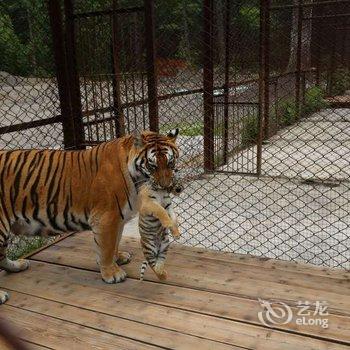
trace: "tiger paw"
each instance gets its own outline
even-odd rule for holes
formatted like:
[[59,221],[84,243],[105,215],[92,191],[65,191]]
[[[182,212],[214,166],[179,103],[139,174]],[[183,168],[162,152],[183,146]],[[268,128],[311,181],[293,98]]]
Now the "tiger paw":
[[26,270],[29,268],[30,264],[29,260],[23,259],[19,259],[13,262],[17,263],[16,264],[18,271],[18,272]]
[[132,254],[128,252],[120,251],[122,252],[118,252],[116,256],[116,262],[119,266],[122,265],[128,264],[131,260],[132,258]]
[[127,276],[126,272],[118,266],[116,265],[111,265],[113,266],[105,267],[100,267],[101,274],[103,281],[109,284],[112,284],[121,282],[125,280]]
[[4,291],[0,291],[0,305],[5,303],[9,298],[9,294],[8,293]]
[[10,272],[20,272],[25,270],[29,268],[30,264],[30,262],[29,261],[24,259],[12,260],[6,258],[2,261],[0,263],[0,268],[3,268],[5,271]]

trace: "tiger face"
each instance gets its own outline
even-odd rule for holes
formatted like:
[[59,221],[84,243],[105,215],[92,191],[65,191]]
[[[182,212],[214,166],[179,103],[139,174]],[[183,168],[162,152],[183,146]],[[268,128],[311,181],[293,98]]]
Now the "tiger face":
[[143,132],[139,136],[135,136],[134,145],[137,150],[137,155],[134,159],[134,168],[139,178],[141,176],[150,181],[150,182],[154,188],[165,189],[169,188],[173,185],[176,164],[179,154],[176,144],[176,139],[180,130],[174,129],[166,135],[161,135],[154,132],[147,131]]

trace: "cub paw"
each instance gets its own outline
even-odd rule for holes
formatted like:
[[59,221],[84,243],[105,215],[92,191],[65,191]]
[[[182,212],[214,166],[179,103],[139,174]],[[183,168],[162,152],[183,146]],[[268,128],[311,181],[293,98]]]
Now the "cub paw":
[[118,252],[116,258],[116,262],[119,266],[122,265],[128,264],[131,260],[132,258],[132,254],[128,252],[126,252],[120,251],[122,252]]
[[158,279],[161,280],[166,280],[168,276],[167,272],[168,271],[164,270],[159,274],[157,274]]
[[157,262],[153,269],[155,273],[160,280],[166,280],[168,275],[167,274],[166,270],[164,268],[164,261],[157,261]]
[[170,229],[171,233],[174,238],[179,238],[180,236],[180,232],[178,226],[172,226]]
[[113,265],[110,267],[101,267],[101,274],[103,281],[109,284],[112,284],[121,282],[125,280],[127,276],[126,272],[118,266],[117,265]]
[[0,291],[0,305],[5,303],[9,298],[9,294],[8,293],[4,291]]

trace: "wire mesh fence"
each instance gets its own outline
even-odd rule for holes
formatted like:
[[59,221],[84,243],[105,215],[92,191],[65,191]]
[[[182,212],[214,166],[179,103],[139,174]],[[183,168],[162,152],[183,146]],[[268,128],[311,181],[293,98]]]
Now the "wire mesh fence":
[[[152,128],[164,132],[175,127],[181,128],[178,143],[181,152],[180,173],[186,185],[182,196],[174,199],[182,230],[181,243],[214,249],[305,262],[332,267],[350,268],[349,142],[350,88],[349,1],[207,0],[175,1],[102,1],[88,2],[80,1],[66,1],[70,8],[62,8],[62,25],[71,80],[66,89],[75,85],[74,126],[80,123],[78,136],[72,144],[67,145],[67,129],[62,118],[62,98],[54,70],[40,67],[40,58],[33,59],[28,49],[26,59],[36,68],[21,74],[5,65],[1,77],[1,143],[7,148],[40,147],[86,147],[138,129]],[[53,63],[52,55],[57,58],[57,43],[53,46],[56,56],[50,50],[50,31],[45,31],[48,56],[44,64]],[[40,33],[40,24],[31,23],[32,36],[41,38]],[[43,16],[38,16],[34,21],[48,23],[47,11],[42,10]]]
[[[1,28],[0,45],[0,147],[5,149],[34,148],[63,148],[63,139],[61,122],[61,113],[58,93],[58,89],[52,52],[52,43],[49,28],[49,19],[45,2],[34,2],[29,6],[24,6],[18,3],[6,2],[0,6],[0,23]],[[24,255],[49,241],[41,238],[13,237],[10,242],[9,257],[14,258]]]

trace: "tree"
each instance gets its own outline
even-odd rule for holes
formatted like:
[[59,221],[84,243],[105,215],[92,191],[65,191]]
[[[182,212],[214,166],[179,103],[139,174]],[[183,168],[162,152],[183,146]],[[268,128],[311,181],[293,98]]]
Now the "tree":
[[[296,70],[297,62],[298,40],[299,13],[303,18],[308,18],[312,17],[313,10],[312,6],[300,7],[300,2],[302,5],[302,0],[293,0],[293,6],[294,4],[293,13],[291,30],[290,37],[290,53],[288,65],[287,70],[292,71]],[[302,20],[301,31],[301,46],[300,50],[301,54],[301,69],[304,70],[309,69],[311,65],[311,50],[312,28],[312,20],[308,19]],[[313,2],[313,0],[310,0],[309,4]]]

